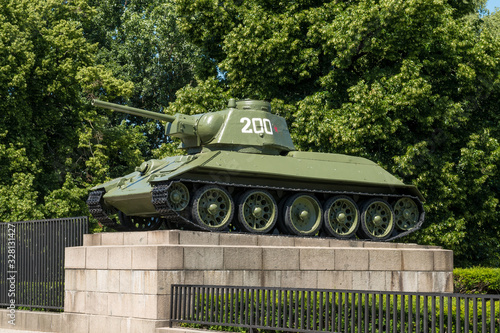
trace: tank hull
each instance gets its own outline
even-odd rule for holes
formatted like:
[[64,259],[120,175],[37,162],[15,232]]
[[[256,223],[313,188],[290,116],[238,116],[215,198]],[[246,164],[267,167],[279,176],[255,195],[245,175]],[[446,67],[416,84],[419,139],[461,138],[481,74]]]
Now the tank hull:
[[[101,205],[110,210],[116,210],[127,216],[150,218],[155,217],[175,221],[175,226],[198,227],[203,230],[217,231],[208,226],[196,222],[193,210],[195,192],[201,188],[208,186],[220,187],[229,193],[230,199],[235,202],[233,211],[239,210],[236,206],[240,197],[252,190],[259,190],[268,195],[270,200],[285,205],[283,202],[293,194],[311,195],[317,200],[321,211],[317,214],[324,214],[325,204],[332,197],[346,197],[353,201],[357,209],[368,200],[375,198],[389,202],[395,201],[401,198],[410,198],[416,203],[419,216],[410,229],[392,232],[390,236],[375,240],[390,240],[417,230],[423,222],[422,196],[415,186],[406,185],[372,161],[362,158],[339,154],[333,154],[293,151],[284,156],[278,155],[250,154],[233,151],[224,151],[218,150],[183,156],[169,157],[151,164],[151,168],[144,172],[136,172],[96,187],[93,191],[102,191]],[[155,190],[173,183],[181,183],[187,187],[188,205],[181,210],[163,209],[154,204]],[[274,232],[297,234],[297,230],[290,232],[294,225],[304,222],[299,218],[292,219],[292,227],[286,227],[281,216],[275,226],[266,232]],[[242,217],[231,216],[231,221],[220,230],[226,230],[232,226],[241,231],[236,221]],[[277,207],[278,216],[286,214],[282,207]],[[301,203],[308,208],[309,197]],[[203,216],[210,217],[209,213],[202,213]],[[350,204],[344,198],[343,204]],[[259,232],[250,228],[250,232]],[[352,233],[349,238],[356,237]]]

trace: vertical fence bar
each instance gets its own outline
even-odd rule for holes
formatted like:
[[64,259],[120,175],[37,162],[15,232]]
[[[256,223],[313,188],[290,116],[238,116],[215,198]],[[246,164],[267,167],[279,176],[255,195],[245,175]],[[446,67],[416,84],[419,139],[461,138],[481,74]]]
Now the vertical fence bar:
[[428,297],[426,294],[423,298],[423,303],[424,301],[423,308],[424,306],[423,315],[423,324],[424,332],[428,332]]
[[319,310],[318,327],[317,327],[321,332],[323,329],[323,324],[324,312],[323,303],[324,295],[323,291],[319,291]]
[[[58,284],[59,284],[55,278],[56,270],[59,271],[59,268],[56,261],[50,259],[50,268],[46,271],[48,282],[48,288],[47,292],[48,298],[48,302],[51,303],[56,302],[56,297],[55,293],[49,291],[54,290],[58,290],[59,288]],[[61,224],[60,221],[53,226],[51,231],[49,235],[47,243],[49,248],[48,252],[58,252],[58,244],[55,240],[57,236],[60,232],[60,228]],[[75,227],[77,223],[76,223],[71,226],[71,231],[76,235],[78,235]]]
[[364,332],[367,333],[368,333],[368,310],[370,306],[370,294],[366,293],[365,294],[365,325],[364,329],[365,328]]
[[490,298],[490,332],[493,333],[494,333],[495,329],[495,302],[493,298]]
[[271,322],[273,327],[280,327],[279,324],[279,319],[280,317],[278,313],[279,313],[279,308],[280,304],[279,297],[279,290],[273,289],[271,301],[272,309],[272,320]]
[[[281,324],[276,326],[279,328],[284,328],[285,326],[283,323],[283,322],[285,315],[285,311],[282,311],[282,307],[284,307],[284,302],[282,296],[282,295],[284,291],[280,290],[277,291],[278,295],[278,309],[277,307],[278,312],[276,320]],[[283,315],[283,320],[281,320],[281,319]]]
[[452,331],[452,319],[453,315],[452,308],[452,297],[448,296],[447,299],[447,320],[447,331],[450,332]]
[[235,292],[235,288],[230,288],[230,305],[228,317],[229,317],[228,323],[230,324],[234,324],[234,315],[235,311],[234,304]]
[[217,288],[214,288],[214,295],[213,299],[214,311],[214,316],[212,320],[212,322],[219,322],[219,306],[220,302],[219,297],[219,287],[215,287]]
[[[196,321],[199,321],[199,309],[200,305],[199,296],[200,292],[199,291],[199,286],[194,286],[193,291],[194,295],[193,296],[194,301],[193,310],[193,315],[192,319]],[[171,307],[173,304],[175,303],[171,303]]]
[[401,297],[401,304],[400,317],[399,321],[401,326],[401,333],[405,333],[405,304],[406,298],[404,294],[402,294]]
[[397,307],[398,301],[397,294],[393,294],[392,311],[393,318],[392,319],[393,332],[396,333],[397,331]]
[[170,321],[169,326],[172,327],[173,325],[173,321],[177,319],[177,318],[174,317],[173,313],[176,307],[172,306],[174,303],[175,292],[174,294],[175,287],[173,284],[171,287],[170,304],[171,304],[170,309]]
[[254,323],[254,306],[253,308],[254,300],[254,290],[251,288],[249,288],[249,295],[248,302],[250,310],[249,313],[249,323],[250,327],[252,327]]
[[[171,305],[177,304],[178,290],[179,287],[177,286],[172,285],[171,291],[172,295],[171,294],[172,301]],[[176,306],[171,306],[171,318],[179,319],[177,311],[178,311],[178,307]]]
[[269,312],[272,311],[270,304],[270,302],[272,290],[268,290],[270,291],[265,292],[266,297],[265,299],[266,309],[265,314],[262,319],[261,321],[261,325],[264,326],[270,326],[269,323],[269,318],[270,316],[272,320],[274,315]]
[[307,309],[308,315],[308,321],[306,325],[308,331],[309,330],[315,330],[314,326],[315,326],[314,314],[319,310],[316,307],[316,302],[315,304],[316,297],[315,292],[311,290],[310,292],[309,290],[309,298],[307,301],[308,311]]
[[482,332],[485,333],[486,331],[486,322],[487,312],[486,305],[486,301],[485,297],[482,297],[481,300],[482,324]]
[[203,288],[200,288],[200,306],[201,304],[200,311],[200,320],[203,321],[208,321],[209,319],[210,307],[209,309],[210,303],[208,291],[209,289],[205,287],[201,287]]
[[189,318],[187,314],[187,304],[186,297],[183,297],[186,295],[188,287],[183,287],[181,293],[181,317],[187,319]]
[[298,328],[299,326],[299,312],[298,305],[301,299],[301,292],[299,291],[295,291],[294,294],[295,294],[294,301],[294,310],[295,308],[294,315],[294,326],[291,327],[295,328]]
[[362,293],[358,293],[358,299],[357,318],[357,332],[361,332],[362,328]]
[[330,322],[330,315],[332,314],[331,309],[330,301],[332,293],[331,291],[327,291],[326,293],[325,291],[325,326],[324,326],[326,331],[332,331],[333,329],[333,324],[331,327]]
[[464,298],[464,310],[465,314],[464,319],[464,332],[468,332],[469,330],[469,299],[466,295]]
[[409,295],[408,300],[408,332],[413,332],[413,326],[414,328],[413,321],[413,295]]
[[[378,331],[381,332],[383,327],[383,295],[379,293],[375,294],[374,293],[374,297],[378,298],[378,312],[374,313],[375,316],[378,316]],[[375,326],[375,324],[377,321],[374,317],[373,322],[373,326]],[[374,298],[374,303],[375,303],[375,299]]]
[[375,312],[376,302],[376,295],[377,294],[373,293],[371,295],[371,322],[372,333],[374,333],[376,328]]
[[349,302],[351,310],[351,332],[354,332],[355,313],[355,295],[354,293],[350,293],[350,302]]
[[[475,297],[472,299],[473,303],[473,318],[477,318],[477,298]],[[473,323],[473,333],[477,333],[478,329],[477,324],[477,320],[474,320]]]
[[388,294],[386,295],[385,296],[385,304],[386,302],[385,311],[385,324],[386,330],[385,328],[386,333],[389,333],[390,331],[391,326],[390,323],[390,295]]
[[[349,311],[349,294],[350,293],[346,292],[344,294],[344,302],[343,313],[345,319],[347,315],[348,317]],[[346,319],[343,320],[344,324],[344,332],[346,332],[347,333],[349,324],[349,321]]]
[[186,300],[187,306],[187,310],[186,319],[191,320],[192,318],[193,303],[192,299],[193,291],[193,287],[189,286],[187,286],[187,302]]
[[436,298],[435,296],[431,296],[431,309],[432,307],[431,314],[431,332],[436,332]]
[[334,331],[336,326],[336,303],[337,293],[333,291],[332,292],[331,311],[331,329],[328,330],[330,331]]
[[440,296],[439,297],[439,310],[440,308],[439,315],[439,331],[442,332],[444,331],[444,310],[443,299],[444,299],[442,295]]
[[345,320],[342,319],[346,317],[346,313],[344,308],[345,300],[345,292],[340,292],[339,295],[338,317],[339,332],[342,332],[342,329],[345,325]]
[[[260,290],[260,294],[259,292],[261,298],[260,303],[260,309],[258,309],[256,317],[256,323],[259,322],[262,327],[264,324],[264,317],[267,316],[263,314],[268,314],[264,311],[265,305],[265,290]],[[260,316],[260,322],[258,321],[259,319]]]
[[246,288],[241,288],[240,291],[241,294],[239,295],[240,299],[240,320],[239,324],[242,325],[246,325],[247,323],[247,309],[248,309],[246,297],[247,297]]

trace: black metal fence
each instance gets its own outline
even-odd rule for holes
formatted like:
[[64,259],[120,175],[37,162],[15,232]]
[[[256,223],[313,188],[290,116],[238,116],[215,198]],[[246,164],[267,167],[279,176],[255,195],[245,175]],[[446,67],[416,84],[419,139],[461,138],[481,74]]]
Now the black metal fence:
[[88,233],[88,217],[83,217],[33,221],[0,223],[0,306],[20,308],[19,307],[47,309],[64,309],[64,259],[65,247],[81,246],[83,242],[83,234]]
[[187,323],[209,325],[266,329],[293,332],[414,332],[457,332],[500,332],[500,295],[473,295],[389,292],[266,288],[254,287],[228,287],[214,286],[172,285],[171,300],[171,323]]

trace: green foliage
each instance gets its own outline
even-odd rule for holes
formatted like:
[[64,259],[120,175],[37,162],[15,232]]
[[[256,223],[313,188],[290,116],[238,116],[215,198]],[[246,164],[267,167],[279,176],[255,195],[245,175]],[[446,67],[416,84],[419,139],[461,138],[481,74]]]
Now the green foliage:
[[372,159],[407,183],[417,185],[425,196],[426,222],[422,231],[407,237],[407,241],[443,246],[454,251],[458,267],[478,264],[500,265],[499,194],[500,137],[498,103],[500,99],[500,14],[485,12],[483,0],[465,2],[452,0],[352,1],[303,0],[284,3],[280,1],[142,0],[70,0],[5,0],[0,8],[0,105],[0,176],[0,220],[5,221],[87,214],[84,201],[89,187],[129,172],[144,160],[178,154],[177,143],[172,143],[158,124],[141,118],[97,110],[88,104],[87,95],[162,112],[194,114],[221,109],[229,97],[270,99],[275,111],[287,118],[297,149],[351,154]]
[[[482,2],[466,2],[413,0],[409,1],[297,1],[284,6],[278,1],[227,1],[219,6],[208,0],[176,2],[183,31],[218,64],[220,87],[231,96],[273,99],[273,107],[287,109],[283,113],[291,126],[292,137],[298,149],[351,154],[374,160],[407,183],[417,185],[425,197],[426,222],[422,231],[407,237],[406,241],[439,245],[454,251],[457,265],[467,266],[479,263],[500,265],[499,218],[499,116],[497,102],[500,98],[500,42],[495,16],[478,16]],[[217,100],[211,94],[201,95],[211,83],[214,78],[199,82],[196,95],[177,103],[186,106],[202,99],[206,105]],[[212,14],[206,14],[207,8],[213,8]]]
[[454,280],[454,286],[455,292],[467,294],[500,294],[500,269],[496,268],[475,267],[473,268],[457,268],[453,270]]
[[65,1],[15,1],[5,0],[0,9],[0,36],[2,56],[0,60],[0,85],[5,88],[0,90],[0,106],[2,110],[0,117],[0,158],[2,162],[0,186],[0,220],[12,221],[87,214],[83,201],[89,184],[85,172],[85,161],[78,147],[81,139],[80,134],[84,129],[84,119],[93,119],[83,95],[103,88],[115,95],[126,95],[131,85],[111,77],[107,69],[94,65],[94,56],[98,49],[97,44],[88,43],[83,32],[83,27],[96,12],[83,0]]

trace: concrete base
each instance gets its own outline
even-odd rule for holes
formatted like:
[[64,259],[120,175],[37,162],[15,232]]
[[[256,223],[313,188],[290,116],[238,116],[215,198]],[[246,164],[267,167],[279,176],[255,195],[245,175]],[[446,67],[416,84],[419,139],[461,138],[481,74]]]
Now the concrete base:
[[170,230],[166,231],[111,233],[85,235],[83,247],[66,248],[66,282],[64,323],[61,332],[151,332],[168,324],[170,305],[170,284],[189,284],[313,288],[423,292],[452,292],[453,252],[436,247],[408,244],[342,241],[330,239],[251,235]]
[[17,311],[15,328],[6,323],[7,314],[2,313],[0,328],[33,331],[78,333],[111,332],[193,332],[197,330],[167,329],[170,310],[170,284],[191,284],[364,290],[423,292],[453,292],[453,255],[451,251],[435,247],[409,244],[342,241],[331,239],[290,237],[266,235],[251,235],[170,230],[146,232],[104,233],[84,236],[84,247],[66,248],[65,277],[65,310],[64,314]]
[[55,312],[43,312],[19,310],[15,309],[15,325],[13,325],[8,322],[12,318],[9,318],[10,311],[7,309],[0,309],[0,333],[7,332],[61,332],[63,319],[63,314]]

